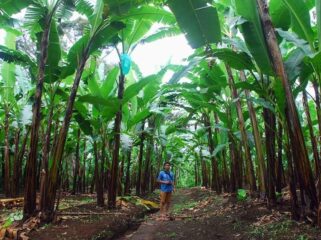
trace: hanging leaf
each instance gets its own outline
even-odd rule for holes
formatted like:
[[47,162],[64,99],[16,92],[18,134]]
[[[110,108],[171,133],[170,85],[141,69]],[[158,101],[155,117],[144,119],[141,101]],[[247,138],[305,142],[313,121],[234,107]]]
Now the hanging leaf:
[[0,12],[3,11],[7,13],[5,14],[12,15],[19,12],[23,9],[27,7],[34,1],[30,0],[6,0],[4,1],[0,1]]
[[115,86],[117,78],[119,74],[119,67],[116,67],[111,70],[111,71],[107,73],[107,76],[103,83],[101,88],[100,90],[103,97],[106,98],[110,95]]
[[213,50],[213,56],[218,58],[224,62],[229,65],[233,68],[239,70],[249,69],[250,70],[254,69],[254,66],[251,60],[250,56],[249,56],[244,52],[236,52],[230,49],[225,48],[223,49],[217,49]]
[[89,120],[85,119],[81,114],[78,113],[74,115],[75,120],[76,120],[79,125],[81,129],[84,133],[86,135],[92,136],[93,132],[93,129],[91,125]]
[[256,0],[234,0],[234,4],[236,9],[237,14],[242,16],[246,21],[239,25],[247,46],[254,58],[258,66],[262,72],[266,74],[273,75],[272,65],[271,64],[270,59],[265,40],[258,11],[258,8]]
[[287,8],[288,10],[291,14],[291,22],[292,30],[297,33],[299,37],[308,41],[312,48],[313,50],[313,42],[314,36],[313,31],[311,27],[311,22],[310,18],[309,9],[306,4],[305,1],[301,0],[282,0],[282,1]]
[[186,36],[190,44],[193,48],[198,48],[207,45],[211,43],[216,43],[221,42],[221,30],[218,15],[216,8],[212,6],[207,4],[207,1],[203,0],[169,0],[168,4],[170,8],[174,14],[177,20],[178,24],[184,33],[186,33]]
[[290,26],[291,22],[291,16],[287,8],[283,2],[279,0],[270,0],[269,5],[269,10],[273,24],[275,28],[280,28],[284,30],[288,30]]
[[133,84],[126,88],[123,99],[123,104],[127,103],[131,98],[135,96],[148,84],[150,84],[156,81],[157,81],[163,77],[167,70],[166,68],[164,69],[163,69],[158,73],[154,75],[147,76],[147,77]]
[[146,109],[142,110],[142,111],[138,113],[129,120],[127,127],[129,129],[133,126],[145,119],[152,114],[151,113],[149,110],[150,109]]

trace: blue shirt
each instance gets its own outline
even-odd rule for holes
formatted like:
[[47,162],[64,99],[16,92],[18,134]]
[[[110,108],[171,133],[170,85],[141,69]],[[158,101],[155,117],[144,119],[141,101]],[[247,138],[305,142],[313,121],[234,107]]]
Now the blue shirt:
[[[160,181],[169,181],[173,183],[174,181],[174,174],[170,171],[171,172],[161,171],[159,174],[158,178],[156,178]],[[161,184],[160,188],[162,192],[172,192],[173,190],[173,186],[174,188],[173,184]]]

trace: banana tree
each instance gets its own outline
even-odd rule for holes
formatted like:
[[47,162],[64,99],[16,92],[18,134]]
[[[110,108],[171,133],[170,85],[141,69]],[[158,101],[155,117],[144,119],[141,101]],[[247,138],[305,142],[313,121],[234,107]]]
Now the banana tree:
[[[118,99],[121,102],[118,113],[116,115],[114,126],[114,132],[115,136],[111,178],[111,186],[108,193],[108,205],[110,208],[114,208],[116,203],[116,198],[118,175],[119,154],[120,142],[120,136],[122,116],[123,101],[125,88],[125,73],[128,71],[125,66],[127,60],[128,62],[129,55],[135,48],[140,41],[148,32],[154,22],[160,22],[170,24],[175,21],[171,13],[161,8],[146,6],[142,6],[142,7],[128,11],[121,11],[116,13],[115,19],[123,20],[126,24],[126,28],[123,29],[119,35],[121,47],[122,51],[119,51],[117,46],[115,46],[119,57],[121,74],[119,78]],[[111,6],[118,5],[119,3],[111,1]],[[139,2],[137,2],[138,6]]]
[[60,129],[56,148],[53,154],[52,164],[49,175],[49,180],[47,190],[47,196],[46,201],[48,204],[45,211],[48,212],[46,218],[50,221],[53,217],[54,208],[57,188],[60,165],[62,159],[63,151],[71,119],[75,100],[80,81],[87,61],[90,56],[100,48],[111,43],[118,31],[124,27],[124,24],[120,22],[111,22],[104,10],[105,5],[103,1],[97,1],[94,8],[85,9],[83,6],[79,6],[78,11],[87,14],[88,20],[88,26],[89,30],[78,40],[70,50],[67,57],[69,63],[62,69],[60,78],[65,78],[76,71],[76,72],[72,88],[67,104],[66,109],[65,116]]
[[[14,111],[16,104],[15,93],[14,95],[15,89],[15,65],[12,63],[3,63],[3,66],[1,67],[2,73],[2,80],[3,84],[1,87],[1,98],[2,106],[4,110],[4,131],[5,135],[4,140],[5,140],[4,159],[5,174],[4,181],[5,179],[4,188],[5,193],[9,198],[13,194],[11,185],[14,184],[11,180],[11,172],[10,147],[9,138],[10,116]],[[16,41],[16,35],[12,33],[7,33],[5,40],[5,45],[9,48],[14,50]]]

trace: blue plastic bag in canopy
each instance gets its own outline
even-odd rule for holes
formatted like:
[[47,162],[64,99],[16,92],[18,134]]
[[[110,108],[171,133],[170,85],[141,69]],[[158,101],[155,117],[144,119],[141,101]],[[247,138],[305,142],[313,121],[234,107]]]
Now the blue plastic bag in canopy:
[[127,54],[122,54],[121,57],[121,64],[122,72],[125,76],[126,75],[129,73],[131,65],[131,59],[129,55]]

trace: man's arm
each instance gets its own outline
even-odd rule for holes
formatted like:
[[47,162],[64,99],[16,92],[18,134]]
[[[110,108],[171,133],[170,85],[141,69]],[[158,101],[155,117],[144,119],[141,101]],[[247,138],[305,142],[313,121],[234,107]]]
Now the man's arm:
[[161,184],[169,184],[170,182],[169,181],[165,181],[161,180],[161,173],[160,173],[157,179],[157,182]]
[[171,182],[169,181],[163,181],[159,179],[157,179],[157,182],[163,184],[169,184]]

